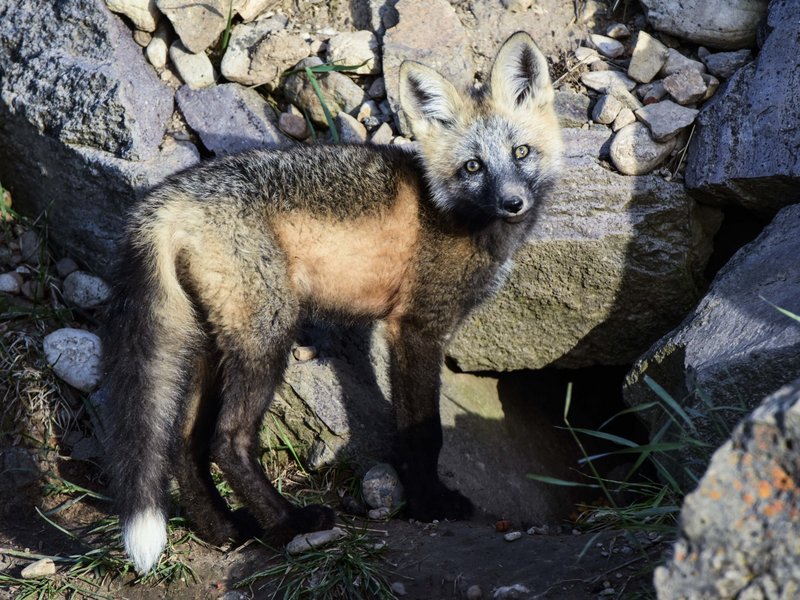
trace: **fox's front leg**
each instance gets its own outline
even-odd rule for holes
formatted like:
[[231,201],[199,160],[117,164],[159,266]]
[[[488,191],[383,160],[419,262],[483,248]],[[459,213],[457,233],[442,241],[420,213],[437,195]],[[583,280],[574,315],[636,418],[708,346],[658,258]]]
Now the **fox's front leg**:
[[467,519],[472,511],[471,502],[457,491],[448,489],[439,479],[437,468],[442,441],[442,430],[439,411],[440,373],[444,356],[444,336],[428,328],[405,324],[400,327],[390,327],[390,372],[392,391],[392,401],[397,427],[394,462],[405,489],[410,517],[423,521],[446,518],[455,519]]

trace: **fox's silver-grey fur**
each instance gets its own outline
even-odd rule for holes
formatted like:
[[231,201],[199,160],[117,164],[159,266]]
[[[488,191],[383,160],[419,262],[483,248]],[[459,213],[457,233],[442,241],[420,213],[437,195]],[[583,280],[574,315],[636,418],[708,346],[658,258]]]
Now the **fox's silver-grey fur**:
[[[410,516],[423,520],[469,516],[470,501],[440,483],[436,469],[442,438],[438,409],[440,371],[446,342],[469,311],[493,290],[509,270],[512,257],[530,231],[538,208],[558,174],[561,145],[546,61],[527,34],[517,33],[500,48],[487,85],[480,92],[461,94],[437,73],[415,62],[401,65],[400,101],[421,147],[416,155],[394,146],[300,146],[285,150],[256,151],[212,161],[169,178],[136,209],[130,221],[107,323],[105,371],[113,427],[110,459],[125,546],[139,573],[154,567],[165,543],[168,477],[173,474],[179,482],[181,500],[196,531],[216,544],[259,533],[281,543],[298,533],[332,526],[334,512],[323,506],[294,507],[278,494],[258,463],[258,429],[285,368],[291,343],[303,318],[384,319],[389,340],[392,399],[398,428],[394,460],[405,486]],[[215,489],[208,469],[213,459],[247,509],[232,513]]]

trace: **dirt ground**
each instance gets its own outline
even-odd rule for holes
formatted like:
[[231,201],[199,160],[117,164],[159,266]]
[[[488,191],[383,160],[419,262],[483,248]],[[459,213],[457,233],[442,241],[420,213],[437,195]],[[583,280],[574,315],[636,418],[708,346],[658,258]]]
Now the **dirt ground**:
[[[508,542],[492,523],[479,521],[423,524],[394,519],[388,522],[350,523],[358,528],[366,525],[371,539],[385,542],[383,573],[390,583],[403,585],[396,598],[423,600],[477,598],[504,598],[576,600],[602,598],[651,598],[650,576],[652,561],[664,548],[662,541],[639,537],[640,545],[631,542],[631,536],[620,532],[605,532],[597,536],[588,533],[526,534],[516,541]],[[192,600],[225,598],[231,600],[282,598],[283,592],[276,594],[277,580],[262,579],[248,587],[239,588],[235,585],[246,577],[266,568],[274,561],[274,553],[253,542],[227,553],[192,542],[180,546],[181,560],[190,565],[197,577],[197,582],[174,582],[168,585],[132,584],[130,576],[105,582],[97,592],[101,596],[130,599],[170,598]],[[36,515],[17,515],[3,517],[0,526],[0,571],[17,576],[21,568],[30,562],[3,554],[9,549],[49,555],[63,555],[82,550]],[[0,587],[0,599],[19,598],[20,588]],[[472,586],[478,586],[483,593],[479,596],[467,595]],[[503,594],[503,586],[518,589]]]

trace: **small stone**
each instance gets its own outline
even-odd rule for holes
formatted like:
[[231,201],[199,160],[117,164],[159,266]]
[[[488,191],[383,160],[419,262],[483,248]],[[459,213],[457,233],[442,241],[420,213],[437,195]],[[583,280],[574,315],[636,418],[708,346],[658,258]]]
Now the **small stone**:
[[63,328],[55,331],[46,336],[43,343],[45,357],[57,376],[75,388],[85,392],[93,390],[99,381],[100,372],[101,343],[98,336],[88,331],[70,328]]
[[238,0],[234,6],[235,11],[236,11],[245,23],[252,21],[263,14],[271,4],[273,4],[272,0]]
[[315,346],[311,345],[312,346],[296,346],[292,351],[294,357],[297,361],[301,362],[305,362],[313,359],[318,356],[318,350]]
[[145,52],[147,58],[151,65],[158,70],[163,69],[166,65],[169,46],[169,39],[170,35],[169,28],[166,22],[162,21],[157,28],[150,42],[147,46]]
[[702,76],[705,83],[707,87],[706,92],[702,100],[706,101],[712,97],[719,87],[720,82],[717,78],[712,75],[703,72]]
[[483,596],[483,592],[480,586],[476,585],[471,585],[466,592],[466,600],[482,600]]
[[311,49],[302,37],[284,30],[280,21],[269,19],[245,24],[240,24],[233,28],[229,45],[220,65],[221,72],[228,79],[247,86],[264,85],[270,90],[274,89],[279,83],[281,75],[285,70],[294,67],[299,61],[308,57]]
[[596,50],[592,48],[584,47],[578,47],[575,51],[575,58],[580,62],[584,64],[590,65],[597,61],[602,61],[602,59]]
[[600,72],[586,72],[581,75],[581,83],[592,90],[603,93],[610,93],[613,88],[621,87],[629,91],[633,90],[637,86],[635,82],[624,74],[618,71],[602,71]]
[[525,585],[519,584],[515,584],[510,586],[502,586],[497,588],[492,595],[493,600],[512,600],[527,597],[522,594],[528,595],[530,591]]
[[388,123],[383,123],[372,135],[370,142],[374,144],[390,144],[394,134],[391,127]]
[[686,57],[678,51],[670,48],[665,62],[658,74],[662,77],[665,77],[685,70],[692,69],[702,73],[706,73],[706,67],[702,62],[693,60]]
[[617,99],[623,106],[629,108],[634,111],[642,107],[643,105],[631,92],[621,87],[615,87],[610,90],[610,95]]
[[110,295],[110,288],[101,278],[82,271],[74,271],[67,276],[64,281],[63,291],[65,299],[71,304],[83,308],[93,308],[105,302]]
[[407,595],[406,588],[402,582],[396,581],[391,584],[391,590],[395,595],[399,596],[403,596]]
[[752,61],[752,52],[746,49],[733,52],[723,52],[707,55],[703,60],[709,72],[713,75],[720,78],[730,78],[739,68]]
[[642,83],[647,83],[651,81],[661,69],[666,61],[669,54],[668,48],[662,43],[643,31],[639,31],[636,44],[633,51],[630,63],[628,67],[628,75],[633,79]]
[[508,10],[512,12],[523,12],[529,9],[534,1],[530,0],[502,0],[503,6]]
[[618,171],[626,175],[642,175],[650,172],[661,164],[675,147],[675,140],[670,140],[664,144],[653,140],[647,127],[641,123],[636,122],[621,129],[615,134],[610,147],[610,155],[612,162]]
[[611,23],[606,29],[605,35],[609,37],[615,39],[624,39],[630,37],[630,31],[627,26],[621,23]]
[[662,81],[656,81],[651,83],[644,85],[637,89],[637,93],[641,99],[644,105],[652,104],[658,102],[665,97],[667,93]]
[[152,38],[152,34],[148,32],[142,31],[138,29],[134,31],[133,36],[134,41],[140,46],[144,48],[149,44]]
[[106,4],[111,11],[117,13],[122,14],[129,18],[136,28],[144,32],[150,32],[154,31],[160,18],[160,14],[153,0],[106,0]]
[[693,123],[699,111],[694,109],[681,106],[669,100],[665,100],[644,107],[634,112],[636,116],[648,126],[655,141],[662,142],[673,138],[683,129]]
[[373,116],[377,116],[380,112],[378,107],[374,100],[366,100],[361,106],[356,116],[357,120],[363,123],[365,119]]
[[396,145],[414,144],[413,143],[409,138],[399,135],[397,136],[396,136],[392,139],[391,144]]
[[624,47],[622,43],[612,38],[597,34],[590,34],[590,40],[593,46],[597,49],[599,53],[608,58],[616,58],[620,56],[624,53]]
[[388,519],[392,511],[387,507],[381,507],[379,508],[370,509],[367,513],[369,519],[377,521],[383,521]]
[[612,130],[615,132],[626,126],[635,122],[636,118],[634,112],[630,108],[624,107],[619,113],[612,124]]
[[377,74],[381,72],[381,65],[379,51],[379,43],[374,33],[367,30],[362,30],[350,33],[342,33],[334,36],[328,41],[326,52],[328,62],[342,65],[355,66],[360,65],[356,70],[347,72],[359,74]]
[[596,61],[595,61],[590,64],[590,70],[593,72],[607,71],[611,71],[615,70],[613,67],[603,60],[601,59]]
[[183,81],[192,89],[198,89],[213,85],[215,81],[214,69],[209,58],[204,52],[194,53],[189,52],[186,48],[180,41],[176,41],[170,46],[169,55],[171,61]]
[[383,122],[380,118],[372,116],[365,118],[362,123],[369,132],[371,132],[378,128]]
[[618,99],[611,95],[602,95],[596,103],[592,113],[592,120],[597,123],[606,124],[612,123],[624,106]]
[[21,572],[21,577],[24,579],[32,579],[42,577],[53,576],[56,572],[56,567],[53,560],[49,558],[42,558],[26,566]]
[[704,98],[707,90],[707,87],[700,73],[695,70],[691,69],[667,76],[663,81],[664,88],[677,103],[681,105],[693,104],[698,102]]
[[23,282],[23,279],[21,275],[15,272],[9,272],[7,273],[0,274],[0,292],[12,294],[19,294],[21,290],[21,286]]
[[301,115],[294,114],[289,112],[285,112],[280,114],[278,121],[278,126],[280,130],[292,137],[299,140],[304,140],[311,134],[306,119]]
[[550,528],[547,524],[540,526],[533,526],[528,529],[526,533],[529,535],[548,535]]
[[354,117],[344,112],[340,112],[336,117],[335,121],[341,141],[345,143],[363,143],[367,141],[367,131],[364,125]]
[[368,470],[362,481],[362,493],[365,503],[372,508],[386,507],[390,509],[397,509],[403,501],[403,486],[395,469],[387,463],[380,463]]
[[312,549],[322,547],[345,537],[346,533],[341,528],[335,527],[332,529],[297,535],[286,545],[286,551],[291,555],[297,555]]
[[377,99],[385,98],[386,94],[385,81],[383,77],[377,77],[372,83],[367,90],[367,93],[370,98]]
[[41,248],[41,242],[37,233],[32,230],[27,230],[19,236],[19,248],[22,260],[22,261],[31,265],[36,265],[39,263]]
[[512,531],[514,532],[509,532],[503,535],[504,539],[508,542],[512,542],[520,539],[523,535],[521,531]]
[[156,0],[156,4],[159,10],[167,16],[187,53],[197,54],[202,53],[215,42],[226,27],[230,0],[203,0],[203,2],[188,2],[184,0]]

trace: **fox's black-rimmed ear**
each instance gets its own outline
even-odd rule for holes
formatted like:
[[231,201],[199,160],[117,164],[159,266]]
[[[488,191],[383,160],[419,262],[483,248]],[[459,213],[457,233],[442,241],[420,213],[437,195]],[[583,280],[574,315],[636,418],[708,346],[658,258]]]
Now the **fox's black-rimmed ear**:
[[401,64],[399,76],[399,97],[401,107],[405,113],[412,130],[417,138],[426,134],[433,126],[452,126],[457,122],[458,114],[463,110],[463,102],[458,92],[452,84],[432,69],[414,61],[406,61]]
[[516,32],[504,43],[497,55],[491,71],[490,86],[491,94],[494,99],[510,108],[527,110],[547,105],[553,101],[554,93],[549,74],[546,59],[530,36],[524,32]]

